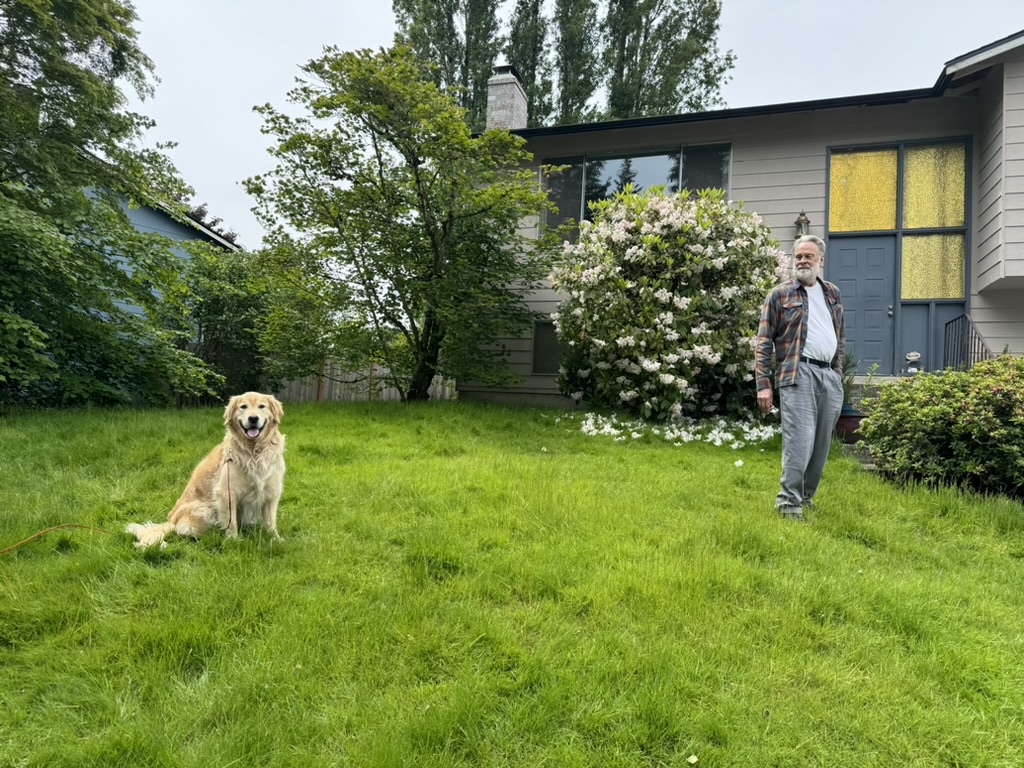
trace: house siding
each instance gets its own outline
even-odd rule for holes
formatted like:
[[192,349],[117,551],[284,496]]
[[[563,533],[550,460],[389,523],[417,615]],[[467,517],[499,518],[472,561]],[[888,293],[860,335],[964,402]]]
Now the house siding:
[[981,124],[976,148],[973,219],[975,233],[972,246],[974,269],[972,283],[976,290],[983,289],[1003,276],[1001,253],[1003,230],[1002,208],[1003,200],[1003,92],[1001,80],[996,80],[985,88],[982,94]]
[[993,353],[998,354],[1006,350],[1015,354],[1024,354],[1024,304],[1020,300],[1020,291],[1024,286],[1024,58],[1003,63],[1002,74],[983,92],[986,103],[979,141],[979,155],[975,203],[973,256],[975,265],[970,307],[971,319]]
[[1006,235],[1004,240],[1007,275],[1024,276],[1024,59],[1005,63],[1004,93],[1005,153],[1005,201]]
[[[762,217],[784,249],[792,242],[796,217],[803,209],[811,220],[811,233],[825,236],[828,149],[832,147],[876,144],[970,135],[974,133],[973,117],[977,112],[977,95],[915,102],[869,109],[855,108],[748,117],[727,120],[607,131],[580,135],[537,136],[528,145],[538,162],[579,155],[638,151],[704,143],[729,143],[732,148],[729,197]],[[509,351],[509,367],[524,380],[519,385],[503,388],[490,388],[468,382],[459,382],[460,397],[538,401],[548,398],[554,403],[565,404],[571,402],[557,394],[556,377],[532,375],[532,337],[500,339]],[[556,311],[561,297],[553,290],[541,289],[527,298],[531,308],[546,315]]]

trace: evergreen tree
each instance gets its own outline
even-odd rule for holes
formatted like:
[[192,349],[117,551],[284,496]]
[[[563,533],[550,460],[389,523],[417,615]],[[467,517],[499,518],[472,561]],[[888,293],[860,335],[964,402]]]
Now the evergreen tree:
[[505,49],[506,61],[515,66],[520,75],[527,98],[528,110],[528,127],[545,125],[551,118],[553,110],[552,94],[553,88],[551,59],[548,51],[549,33],[549,23],[543,14],[543,0],[517,0],[511,19],[509,36]]
[[720,86],[726,73],[733,65],[733,54],[719,55],[717,47],[721,0],[608,0],[608,9],[602,27],[606,41],[603,53],[604,68],[608,75],[608,98],[604,118],[615,119],[705,110],[722,104]]
[[482,132],[486,117],[487,83],[503,43],[499,33],[498,0],[391,0],[397,23],[396,43],[410,46],[421,61],[431,65],[432,80],[442,89],[457,91],[460,105],[467,109],[471,129]]
[[596,0],[556,0],[554,14],[555,36],[555,61],[557,88],[555,124],[570,124],[588,121],[596,116],[594,110],[588,107],[588,103],[600,84],[599,57],[600,30]]
[[[723,105],[719,89],[735,61],[731,52],[720,54],[717,46],[722,0],[516,0],[510,17],[508,41],[500,47],[497,18],[498,0],[392,0],[399,31],[395,40],[409,44],[421,60],[435,66],[434,79],[440,86],[464,88],[460,103],[469,110],[471,128],[481,130],[485,122],[486,88],[499,49],[521,75],[528,102],[529,127],[705,110]],[[607,101],[596,104],[595,96],[603,92]]]

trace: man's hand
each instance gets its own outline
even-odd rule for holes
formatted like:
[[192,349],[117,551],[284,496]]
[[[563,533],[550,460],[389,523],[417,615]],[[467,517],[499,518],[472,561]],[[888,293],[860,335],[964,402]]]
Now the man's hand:
[[758,390],[757,395],[757,400],[760,411],[766,414],[772,410],[773,404],[773,394],[772,389],[769,387],[764,389]]

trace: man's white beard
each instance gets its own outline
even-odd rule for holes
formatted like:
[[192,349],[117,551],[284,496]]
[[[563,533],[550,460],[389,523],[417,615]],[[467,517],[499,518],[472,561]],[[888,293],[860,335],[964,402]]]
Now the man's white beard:
[[805,285],[812,285],[818,278],[820,271],[819,267],[815,266],[811,267],[797,267],[795,271],[795,275],[798,281]]

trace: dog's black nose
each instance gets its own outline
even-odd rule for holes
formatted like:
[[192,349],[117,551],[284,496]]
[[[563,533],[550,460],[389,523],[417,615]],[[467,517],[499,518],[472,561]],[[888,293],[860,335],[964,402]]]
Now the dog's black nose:
[[248,418],[249,423],[252,424],[257,424],[259,420],[259,417],[255,415],[250,415]]

